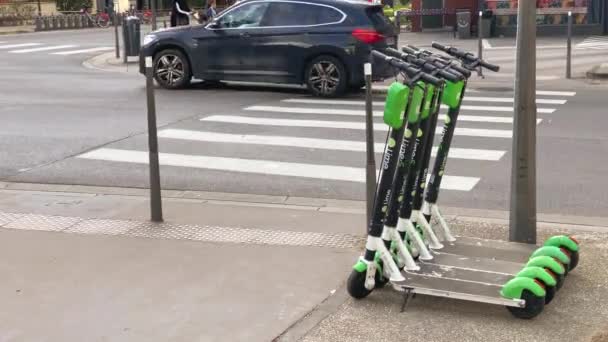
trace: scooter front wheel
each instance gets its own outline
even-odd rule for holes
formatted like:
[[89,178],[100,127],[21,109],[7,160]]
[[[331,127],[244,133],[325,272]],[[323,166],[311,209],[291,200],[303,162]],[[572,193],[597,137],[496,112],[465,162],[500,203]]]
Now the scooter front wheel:
[[359,272],[353,269],[347,281],[347,291],[353,298],[358,299],[362,299],[368,296],[372,291],[366,288],[365,285],[367,271]]

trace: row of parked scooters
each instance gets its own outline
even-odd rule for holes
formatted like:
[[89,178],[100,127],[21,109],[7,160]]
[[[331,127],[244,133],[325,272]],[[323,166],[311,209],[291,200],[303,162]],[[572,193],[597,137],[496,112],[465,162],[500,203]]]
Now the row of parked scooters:
[[[542,246],[510,242],[461,237],[455,238],[437,205],[442,177],[445,171],[461,104],[472,72],[482,68],[496,72],[500,68],[477,57],[473,54],[456,48],[433,43],[432,47],[443,52],[438,53],[409,46],[400,51],[391,48],[372,52],[372,58],[390,64],[403,78],[403,82],[395,82],[389,87],[384,108],[384,123],[390,126],[376,186],[373,210],[369,218],[368,235],[364,253],[354,266],[346,286],[352,297],[359,299],[367,297],[373,290],[389,283],[404,294],[404,306],[411,295],[420,294],[445,297],[506,306],[513,315],[520,318],[533,318],[542,312],[545,305],[551,302],[569,272],[577,266],[579,257],[579,243],[572,237],[563,235],[550,237]],[[443,106],[448,108],[432,171],[427,181],[435,132],[440,111]]]

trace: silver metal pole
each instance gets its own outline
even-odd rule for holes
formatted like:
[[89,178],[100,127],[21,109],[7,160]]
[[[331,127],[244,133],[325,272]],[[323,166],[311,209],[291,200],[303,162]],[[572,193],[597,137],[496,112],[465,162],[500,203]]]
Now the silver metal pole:
[[364,71],[366,86],[366,155],[367,159],[366,166],[366,193],[367,215],[367,223],[368,225],[372,217],[376,185],[376,170],[374,148],[373,110],[372,95],[372,73],[371,54],[370,56],[370,61],[364,65]]
[[536,98],[536,1],[520,1],[518,9],[517,42],[515,83],[514,124],[512,154],[510,213],[510,241],[529,243],[536,243],[536,115],[537,111],[535,102]]
[[156,0],[150,0],[152,16],[151,19],[152,20],[151,27],[152,31],[156,31],[157,27],[157,23],[156,8]]
[[[483,46],[481,30],[482,20],[482,11],[479,11],[478,14],[478,42],[478,56],[481,60],[483,57]],[[480,66],[479,65],[478,72],[478,76],[483,77],[482,67]]]
[[115,10],[114,12],[113,10],[113,19],[115,40],[115,49],[116,59],[119,59],[120,57],[119,37],[118,30],[118,17]]
[[147,114],[148,126],[149,159],[150,181],[150,194],[151,220],[155,222],[163,222],[161,192],[159,166],[158,140],[157,135],[156,115],[153,78],[153,62],[151,56],[145,57],[146,77]]
[[569,79],[571,78],[571,67],[572,49],[571,45],[572,41],[572,12],[570,11],[569,10],[568,14],[567,43],[567,57],[566,74],[566,78]]

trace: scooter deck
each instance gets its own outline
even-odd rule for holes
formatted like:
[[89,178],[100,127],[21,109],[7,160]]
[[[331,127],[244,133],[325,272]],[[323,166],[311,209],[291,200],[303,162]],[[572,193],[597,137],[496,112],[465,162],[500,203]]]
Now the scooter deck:
[[471,270],[473,271],[505,274],[512,275],[517,274],[523,267],[523,262],[504,261],[504,260],[454,254],[433,251],[433,260],[419,260],[418,263],[422,265],[432,264]]
[[447,279],[452,279],[466,281],[468,282],[492,285],[501,286],[514,277],[510,274],[487,272],[465,268],[461,268],[450,266],[422,263],[424,264],[419,264],[421,270],[413,271],[406,271],[402,272],[407,279],[407,276],[412,274],[436,278]]
[[432,250],[439,253],[457,254],[462,256],[492,259],[522,263],[528,260],[533,250],[528,249],[524,249],[519,246],[513,246],[516,248],[510,249],[506,248],[507,246],[498,248],[493,244],[489,245],[484,241],[472,241],[474,244],[463,243],[458,240],[454,242],[443,242],[444,248]]
[[534,244],[528,244],[524,243],[512,242],[501,240],[484,239],[472,237],[456,236],[456,241],[451,243],[477,246],[481,246],[490,248],[517,251],[524,253],[530,253],[541,246]]
[[523,307],[526,301],[519,299],[508,299],[501,296],[499,291],[502,287],[495,285],[469,282],[461,280],[441,278],[418,274],[412,274],[407,271],[404,275],[406,280],[398,282],[392,282],[392,284],[397,290],[402,291],[410,290],[411,292],[426,295],[459,299],[463,300],[516,307]]

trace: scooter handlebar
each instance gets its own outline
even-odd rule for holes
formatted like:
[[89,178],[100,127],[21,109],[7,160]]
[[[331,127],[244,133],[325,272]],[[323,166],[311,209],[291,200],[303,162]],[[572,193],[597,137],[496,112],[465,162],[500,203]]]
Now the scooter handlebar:
[[436,86],[440,86],[445,82],[440,79],[426,73],[422,71],[418,68],[412,66],[412,64],[403,61],[394,57],[388,56],[385,54],[375,50],[372,50],[371,54],[373,58],[377,58],[382,60],[386,62],[390,65],[401,70],[406,73],[408,77],[413,78],[419,78],[428,83],[432,84]]
[[454,47],[449,47],[436,42],[432,42],[432,47],[444,52],[450,55],[464,60],[468,63],[477,63],[481,66],[492,71],[497,72],[499,71],[500,67],[496,65],[491,64],[477,57],[471,53],[466,52]]

